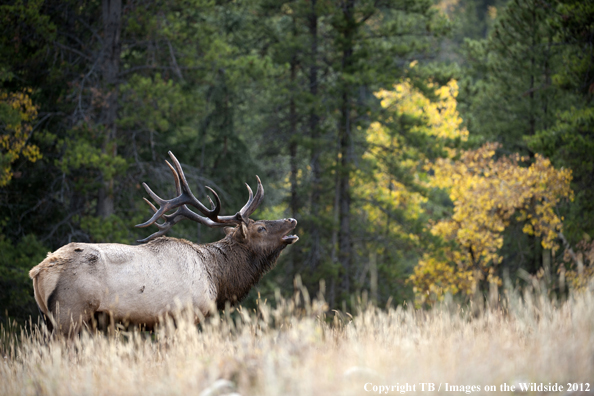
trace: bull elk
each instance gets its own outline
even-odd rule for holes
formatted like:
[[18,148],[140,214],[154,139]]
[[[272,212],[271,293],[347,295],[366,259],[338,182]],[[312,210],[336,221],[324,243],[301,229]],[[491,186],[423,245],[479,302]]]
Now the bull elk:
[[[46,259],[32,269],[29,274],[33,281],[34,297],[50,331],[60,331],[64,334],[76,334],[84,327],[88,327],[97,313],[109,314],[113,320],[153,327],[160,318],[172,313],[176,303],[189,304],[206,317],[214,305],[221,310],[227,301],[234,303],[242,299],[264,274],[274,267],[281,252],[285,247],[298,241],[298,236],[288,234],[297,226],[297,221],[291,218],[272,221],[263,220],[255,221],[249,218],[262,201],[264,190],[259,178],[255,196],[248,184],[249,200],[235,215],[219,216],[221,202],[215,191],[206,187],[214,195],[215,203],[209,196],[210,210],[192,194],[180,164],[173,154],[169,151],[174,167],[166,160],[174,178],[178,197],[168,200],[160,198],[143,182],[147,192],[160,207],[156,208],[149,200],[145,199],[155,213],[149,220],[136,227],[145,227],[155,224],[160,230],[141,241],[142,245],[71,243],[48,255]],[[199,245],[186,240],[162,236],[181,219],[189,219],[210,227],[225,227],[225,237],[217,242]],[[197,209],[201,215],[189,209],[188,205]],[[172,209],[177,209],[174,213],[167,215]]]

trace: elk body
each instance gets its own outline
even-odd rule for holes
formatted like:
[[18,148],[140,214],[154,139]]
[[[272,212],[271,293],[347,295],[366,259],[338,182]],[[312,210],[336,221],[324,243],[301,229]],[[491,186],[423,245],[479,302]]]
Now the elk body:
[[[207,317],[213,306],[222,309],[227,301],[233,303],[242,299],[264,274],[274,267],[282,250],[288,245],[296,242],[299,238],[289,234],[298,222],[293,219],[255,221],[248,218],[261,202],[264,192],[260,178],[255,196],[248,185],[249,199],[242,209],[233,216],[219,216],[221,203],[218,195],[208,187],[215,197],[215,203],[211,200],[211,209],[206,208],[191,192],[180,164],[170,151],[175,168],[167,162],[174,176],[178,196],[170,200],[160,199],[147,185],[143,184],[149,195],[160,205],[159,210],[145,199],[155,212],[151,219],[137,226],[145,227],[155,223],[160,231],[139,242],[149,242],[141,245],[71,243],[48,255],[46,259],[30,271],[36,301],[50,331],[54,329],[65,334],[75,334],[90,323],[98,313],[108,314],[116,321],[153,326],[159,319],[172,313],[177,308],[176,304],[190,305]],[[190,219],[211,227],[225,227],[226,238],[213,243],[199,245],[186,240],[162,236],[181,219]],[[197,208],[203,215],[191,211],[187,205]],[[177,209],[172,215],[166,215],[171,209]],[[164,223],[156,223],[159,218],[165,219]]]

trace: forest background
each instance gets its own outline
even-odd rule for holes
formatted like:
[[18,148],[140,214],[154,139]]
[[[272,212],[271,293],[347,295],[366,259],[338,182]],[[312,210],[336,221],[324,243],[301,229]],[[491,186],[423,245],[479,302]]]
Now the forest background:
[[[135,243],[154,231],[133,227],[151,216],[140,184],[147,181],[161,197],[174,197],[174,183],[164,162],[170,149],[180,160],[196,197],[206,199],[206,184],[220,193],[225,213],[235,213],[246,200],[245,181],[253,186],[259,174],[267,193],[255,219],[297,218],[300,241],[286,250],[277,267],[263,279],[245,303],[250,305],[255,295],[291,294],[296,274],[311,294],[323,293],[331,308],[350,310],[354,296],[365,296],[378,304],[411,302],[426,307],[448,294],[463,302],[493,294],[505,284],[545,283],[552,298],[587,284],[594,274],[594,48],[594,2],[573,0],[244,0],[131,0],[6,0],[0,6],[0,321],[10,316],[22,321],[37,313],[28,271],[50,252],[71,241]],[[222,232],[187,222],[178,223],[168,234],[201,243],[222,238]]]

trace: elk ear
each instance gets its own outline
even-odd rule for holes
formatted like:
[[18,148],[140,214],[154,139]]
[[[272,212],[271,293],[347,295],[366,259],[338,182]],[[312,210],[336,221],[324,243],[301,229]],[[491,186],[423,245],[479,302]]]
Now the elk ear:
[[225,227],[224,229],[225,235],[228,235],[233,233],[235,229],[234,227]]
[[244,241],[247,240],[248,236],[248,228],[245,223],[241,222],[235,229],[236,230],[234,235],[236,239],[240,241]]

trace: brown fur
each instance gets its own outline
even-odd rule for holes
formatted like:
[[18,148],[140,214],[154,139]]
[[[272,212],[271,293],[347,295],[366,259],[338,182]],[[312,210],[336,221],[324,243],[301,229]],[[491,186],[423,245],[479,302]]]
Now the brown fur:
[[223,309],[227,301],[234,303],[242,300],[249,292],[253,286],[259,282],[263,275],[273,268],[284,246],[279,248],[256,251],[251,250],[248,246],[237,243],[230,235],[224,239],[211,245],[206,246],[211,253],[213,257],[222,252],[226,252],[226,256],[221,254],[220,260],[222,265],[218,265],[208,268],[210,274],[217,291],[217,309]]

